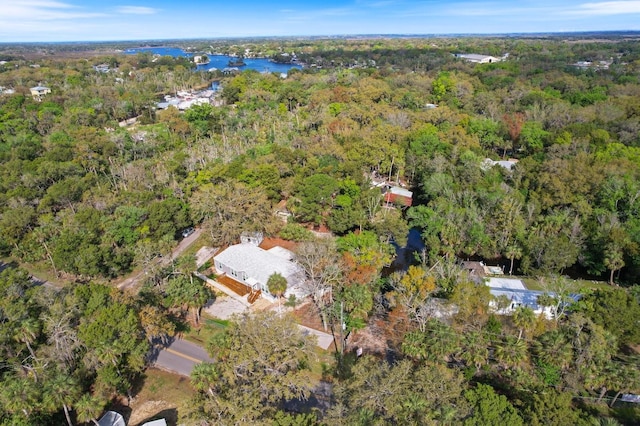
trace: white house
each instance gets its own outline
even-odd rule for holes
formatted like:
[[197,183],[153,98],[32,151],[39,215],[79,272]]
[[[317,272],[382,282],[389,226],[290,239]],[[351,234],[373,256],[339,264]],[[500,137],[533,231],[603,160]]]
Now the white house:
[[481,165],[482,170],[487,170],[491,168],[496,165],[497,165],[511,172],[514,167],[515,167],[519,160],[515,159],[502,160],[496,161],[489,158],[485,158]]
[[224,274],[254,291],[261,290],[262,295],[274,301],[274,297],[269,291],[267,284],[269,277],[275,273],[281,274],[287,281],[287,289],[285,293],[285,298],[293,294],[298,298],[305,297],[308,293],[303,290],[304,274],[293,260],[293,252],[278,246],[265,250],[250,242],[232,245],[214,257],[214,265],[218,274]]
[[[510,314],[520,306],[525,306],[531,308],[535,314],[542,314],[549,319],[554,317],[553,307],[547,306],[542,306],[538,304],[538,297],[544,294],[555,296],[551,293],[547,293],[539,291],[528,290],[521,280],[504,278],[491,277],[485,279],[485,284],[490,287],[490,294],[495,297],[505,296],[510,302],[508,307],[495,311],[500,314]],[[495,309],[496,303],[492,302]]]
[[473,54],[456,54],[455,57],[463,59],[469,62],[482,64],[487,63],[492,63],[499,62],[503,60],[503,58],[496,57],[487,55]]
[[33,98],[37,100],[40,100],[42,96],[46,95],[51,93],[51,89],[47,87],[41,86],[37,86],[30,88],[30,92]]

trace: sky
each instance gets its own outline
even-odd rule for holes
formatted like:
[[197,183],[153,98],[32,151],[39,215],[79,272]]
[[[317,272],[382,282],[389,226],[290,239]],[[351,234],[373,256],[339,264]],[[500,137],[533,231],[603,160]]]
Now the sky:
[[512,33],[640,30],[640,0],[599,1],[595,0],[502,0],[486,1],[456,0],[290,0],[270,1],[248,0],[107,0],[0,0],[0,42],[32,42],[142,40],[265,36],[293,36],[379,34],[499,34]]

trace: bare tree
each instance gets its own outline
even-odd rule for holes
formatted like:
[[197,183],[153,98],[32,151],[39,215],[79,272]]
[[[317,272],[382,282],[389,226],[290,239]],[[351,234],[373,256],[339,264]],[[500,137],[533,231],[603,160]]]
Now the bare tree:
[[342,266],[339,255],[333,241],[326,239],[316,239],[318,240],[307,242],[303,242],[298,248],[296,252],[295,261],[302,270],[304,274],[304,289],[309,292],[315,305],[319,310],[322,320],[324,329],[327,330],[327,312],[333,301],[333,287],[342,279]]

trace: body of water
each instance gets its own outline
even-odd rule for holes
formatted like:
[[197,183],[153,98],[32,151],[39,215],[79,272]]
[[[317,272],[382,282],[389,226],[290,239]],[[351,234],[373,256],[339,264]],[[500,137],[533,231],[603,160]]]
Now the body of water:
[[[279,64],[265,58],[258,58],[252,59],[246,58],[243,62],[247,65],[237,68],[241,70],[249,69],[261,72],[269,72],[286,73],[293,68],[301,69],[302,67],[296,64]],[[167,47],[143,47],[141,48],[133,48],[125,50],[125,54],[134,54],[146,52],[163,56],[182,57],[193,57],[193,53],[188,53],[179,48]],[[205,65],[198,65],[196,70],[204,70],[229,68],[228,64],[230,60],[235,60],[236,58],[225,55],[207,55],[211,61]]]

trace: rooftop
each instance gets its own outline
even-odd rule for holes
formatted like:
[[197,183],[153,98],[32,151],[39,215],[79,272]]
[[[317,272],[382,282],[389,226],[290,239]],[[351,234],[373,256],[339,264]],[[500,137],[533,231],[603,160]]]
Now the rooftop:
[[[219,254],[214,257],[215,260],[237,271],[245,271],[249,277],[254,279],[260,283],[267,283],[269,278],[272,274],[277,272],[284,276],[289,281],[300,273],[296,264],[291,261],[293,257],[293,253],[281,247],[275,247],[269,250],[265,250],[252,244],[238,244],[229,247]],[[290,285],[295,283],[289,282]]]

